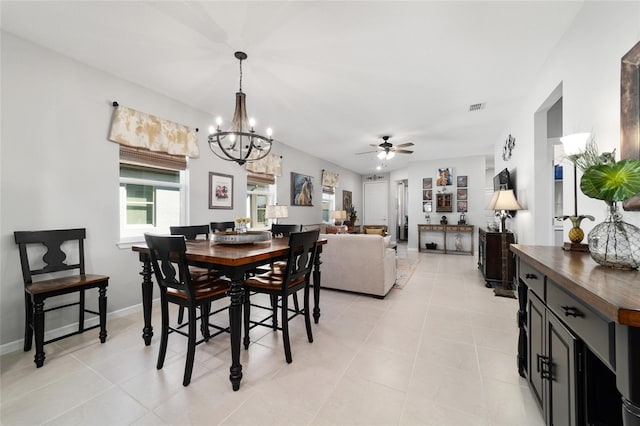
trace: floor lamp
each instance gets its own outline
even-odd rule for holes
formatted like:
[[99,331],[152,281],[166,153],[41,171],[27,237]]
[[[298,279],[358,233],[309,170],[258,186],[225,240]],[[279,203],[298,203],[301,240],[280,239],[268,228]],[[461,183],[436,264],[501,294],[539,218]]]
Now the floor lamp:
[[511,259],[507,242],[507,237],[506,220],[509,215],[508,211],[521,210],[522,206],[518,202],[512,189],[502,189],[495,192],[489,204],[488,209],[498,212],[501,222],[501,275],[502,283],[501,288],[494,288],[494,294],[497,296],[509,297],[516,298],[513,290],[509,284],[509,263]]

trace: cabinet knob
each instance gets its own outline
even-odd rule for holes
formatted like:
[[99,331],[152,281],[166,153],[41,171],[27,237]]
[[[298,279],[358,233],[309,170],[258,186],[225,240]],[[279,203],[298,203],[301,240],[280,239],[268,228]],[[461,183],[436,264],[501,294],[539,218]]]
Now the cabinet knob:
[[565,306],[561,306],[561,307],[564,311],[565,316],[582,317],[584,317],[584,315],[581,311],[574,307]]
[[527,273],[526,275],[525,273],[525,279],[531,279],[535,280],[538,279],[537,275],[531,273]]

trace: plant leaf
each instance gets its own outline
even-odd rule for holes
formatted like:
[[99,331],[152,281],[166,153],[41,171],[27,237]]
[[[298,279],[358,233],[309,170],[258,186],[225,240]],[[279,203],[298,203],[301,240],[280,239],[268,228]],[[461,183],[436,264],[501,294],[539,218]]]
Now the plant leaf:
[[613,164],[590,166],[584,173],[581,179],[580,186],[583,193],[591,198],[603,200],[610,204],[614,202],[623,201],[640,192],[640,161],[633,159],[626,159]]

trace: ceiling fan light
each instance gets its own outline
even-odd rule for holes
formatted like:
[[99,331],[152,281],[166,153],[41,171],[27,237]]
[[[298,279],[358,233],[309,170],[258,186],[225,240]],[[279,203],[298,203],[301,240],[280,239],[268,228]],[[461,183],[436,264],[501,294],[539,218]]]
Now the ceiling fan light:
[[377,154],[377,158],[381,160],[383,160],[384,159],[386,155],[385,151],[381,151]]
[[393,151],[389,151],[387,154],[386,158],[389,159],[393,158],[395,156],[395,152]]

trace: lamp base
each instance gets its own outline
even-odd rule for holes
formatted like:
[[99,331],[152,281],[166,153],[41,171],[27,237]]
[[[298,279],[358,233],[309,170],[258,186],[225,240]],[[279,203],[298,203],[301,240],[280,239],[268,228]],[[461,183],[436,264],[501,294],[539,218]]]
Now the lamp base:
[[589,252],[588,244],[581,243],[577,243],[565,242],[562,248],[563,250],[568,251]]

